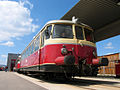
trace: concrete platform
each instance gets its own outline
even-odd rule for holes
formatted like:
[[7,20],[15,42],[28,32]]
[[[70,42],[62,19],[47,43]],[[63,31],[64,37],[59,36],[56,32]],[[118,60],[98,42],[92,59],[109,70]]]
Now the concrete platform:
[[37,85],[47,88],[49,90],[120,90],[120,79],[110,78],[106,78],[102,77],[104,78],[94,77],[75,77],[74,79],[70,80],[57,81],[55,80],[56,81],[52,80],[45,80],[41,78],[32,76],[30,75],[27,76],[22,74],[14,73],[17,75]]
[[68,80],[59,81],[53,80],[46,80],[42,78],[31,75],[27,75],[19,74],[15,72],[0,72],[0,90],[120,90],[120,79],[112,78],[106,78],[102,77],[104,78],[98,77],[75,77],[74,79]]
[[13,72],[8,72],[0,71],[0,90],[47,90],[49,89],[45,89],[45,88],[35,84],[27,80],[20,77]]

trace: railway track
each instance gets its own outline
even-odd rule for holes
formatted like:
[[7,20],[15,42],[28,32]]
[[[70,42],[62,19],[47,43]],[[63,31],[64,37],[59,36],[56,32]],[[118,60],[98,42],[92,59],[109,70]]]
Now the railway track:
[[38,77],[31,75],[26,76],[21,74],[16,74],[20,76],[21,76],[21,77],[26,79],[36,84],[44,87],[50,90],[120,90],[120,79],[103,78],[89,77],[76,77],[73,79],[67,81],[63,80],[57,80],[51,79],[53,80],[48,80]]

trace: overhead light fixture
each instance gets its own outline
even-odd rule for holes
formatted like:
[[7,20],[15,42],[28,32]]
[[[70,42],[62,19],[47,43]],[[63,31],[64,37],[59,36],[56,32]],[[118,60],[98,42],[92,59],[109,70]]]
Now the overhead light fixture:
[[115,0],[113,1],[117,3],[117,5],[120,5],[120,0]]
[[120,5],[120,2],[118,2],[117,5]]
[[120,6],[120,0],[111,0],[113,1],[118,5]]

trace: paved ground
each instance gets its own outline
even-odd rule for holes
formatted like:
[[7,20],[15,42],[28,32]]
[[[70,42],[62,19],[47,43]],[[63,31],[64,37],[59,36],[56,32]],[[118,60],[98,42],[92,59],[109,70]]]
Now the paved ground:
[[49,90],[47,89],[46,89],[29,81],[24,79],[20,77],[14,73],[12,72],[8,72],[0,71],[0,90]]
[[15,72],[0,72],[0,90],[120,90],[120,79],[108,78],[88,77],[77,77],[71,80],[67,81],[63,80],[62,82],[51,80],[46,80],[42,78],[38,77],[33,77],[33,75],[28,75],[28,76],[21,74],[19,74]]
[[99,78],[95,77],[96,78],[92,77],[76,77],[76,78],[72,80],[66,81],[63,80],[62,82],[51,80],[45,80],[41,78],[37,78],[29,76],[31,75],[27,76],[26,76],[22,74],[14,73],[17,75],[37,85],[47,88],[49,90],[120,90],[120,79],[108,78],[103,78],[105,77],[101,78],[103,77]]

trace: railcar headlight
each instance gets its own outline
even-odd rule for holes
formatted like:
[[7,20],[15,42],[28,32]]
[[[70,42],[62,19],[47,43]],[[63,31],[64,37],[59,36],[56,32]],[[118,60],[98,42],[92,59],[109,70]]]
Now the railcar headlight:
[[61,51],[62,54],[67,54],[68,52],[69,51],[65,48],[62,48]]

